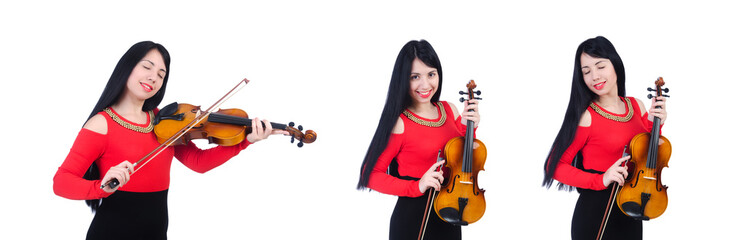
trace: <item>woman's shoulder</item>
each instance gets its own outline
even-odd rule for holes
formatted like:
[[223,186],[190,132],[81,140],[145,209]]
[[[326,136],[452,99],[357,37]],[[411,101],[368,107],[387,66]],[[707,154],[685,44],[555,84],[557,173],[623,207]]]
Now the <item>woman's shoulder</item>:
[[585,109],[580,119],[578,126],[583,127],[590,127],[592,118],[589,108],[587,109]]
[[101,114],[103,113],[98,113],[92,117],[87,121],[83,127],[84,128],[97,133],[102,134],[107,134],[108,128],[106,117]]
[[459,116],[458,112],[459,113],[458,109],[455,104],[452,103],[447,101],[440,101],[444,106],[449,108],[453,118],[455,119]]
[[391,132],[393,134],[400,134],[404,133],[405,128],[403,119],[401,118],[403,117],[398,117],[396,123]]
[[645,106],[641,100],[634,97],[626,96],[626,98],[633,102],[639,107],[640,111],[640,115],[642,116],[646,111],[646,110]]

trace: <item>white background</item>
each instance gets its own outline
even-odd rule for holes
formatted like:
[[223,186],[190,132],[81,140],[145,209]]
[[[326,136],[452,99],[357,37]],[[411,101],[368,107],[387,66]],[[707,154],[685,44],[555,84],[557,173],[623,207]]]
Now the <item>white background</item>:
[[264,238],[385,239],[396,197],[355,189],[361,162],[378,122],[397,52],[409,40],[426,39],[434,46],[442,61],[444,76],[442,99],[456,103],[468,80],[475,79],[484,99],[480,106],[482,121],[477,134],[489,150],[479,185],[486,190],[487,211],[481,220],[463,229],[464,239],[568,239],[576,194],[541,187],[543,161],[563,119],[569,95],[575,49],[584,40],[601,34],[611,40],[626,64],[627,93],[649,104],[646,89],[659,76],[663,76],[672,96],[668,103],[669,118],[662,132],[674,145],[669,168],[664,170],[663,180],[669,187],[669,206],[664,216],[644,223],[644,239],[707,239],[721,237],[727,211],[722,185],[728,157],[719,149],[727,146],[723,90],[728,62],[726,7],[695,1],[674,4],[661,1],[639,3],[607,1],[593,2],[515,1],[495,3],[420,1],[396,3],[392,1],[354,3],[307,1],[226,4],[209,1],[192,3],[133,1],[117,3],[53,1],[0,3],[0,101],[5,109],[1,123],[5,130],[0,169],[0,239],[83,239],[93,216],[82,201],[67,200],[52,194],[52,177],[66,156],[78,132],[103,89],[118,59],[132,44],[146,39],[161,43],[171,52],[170,80],[162,106],[174,101],[208,106],[245,76],[252,82],[222,107],[244,109],[251,115],[283,123],[293,121],[317,132],[320,139],[299,149],[279,135],[253,145],[222,166],[200,176],[176,162],[172,164],[169,197],[169,239]]

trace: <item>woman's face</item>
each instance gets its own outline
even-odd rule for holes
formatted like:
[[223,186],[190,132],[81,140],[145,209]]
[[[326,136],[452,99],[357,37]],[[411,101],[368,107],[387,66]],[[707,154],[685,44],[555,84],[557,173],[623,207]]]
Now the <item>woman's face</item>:
[[417,58],[415,58],[412,64],[412,68],[410,76],[410,89],[409,93],[414,103],[429,103],[433,95],[437,91],[439,82],[439,77],[437,69],[432,67],[427,66],[424,62]]
[[129,94],[143,101],[153,96],[158,92],[162,85],[166,74],[166,67],[161,53],[156,49],[152,49],[139,61],[132,71],[128,79],[126,89]]
[[614,68],[610,60],[605,58],[596,58],[584,53],[580,56],[581,68],[584,80],[589,89],[599,96],[602,96],[608,94],[612,95],[613,94],[617,96],[617,76]]

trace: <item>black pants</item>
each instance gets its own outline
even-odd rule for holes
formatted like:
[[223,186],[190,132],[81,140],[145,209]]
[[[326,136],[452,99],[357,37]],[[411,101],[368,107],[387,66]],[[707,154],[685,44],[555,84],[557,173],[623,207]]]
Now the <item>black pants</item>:
[[117,191],[108,197],[103,199],[87,232],[87,240],[94,239],[167,239],[166,234],[168,225],[167,190],[157,192],[144,193]]
[[[578,240],[587,239],[592,240],[596,239],[607,205],[612,187],[608,187],[606,190],[598,191],[583,189],[579,189],[580,195],[577,201],[572,220],[572,240]],[[624,214],[614,202],[603,236],[603,240],[617,239],[624,240],[642,239],[642,221],[633,219]]]

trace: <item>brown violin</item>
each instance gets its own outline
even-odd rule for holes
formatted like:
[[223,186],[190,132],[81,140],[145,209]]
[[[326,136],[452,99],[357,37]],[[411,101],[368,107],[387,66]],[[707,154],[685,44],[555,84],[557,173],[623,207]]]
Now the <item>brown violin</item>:
[[[247,113],[243,110],[234,108],[232,109],[222,109],[216,112],[210,113],[195,124],[191,126],[189,131],[171,143],[171,145],[185,144],[193,139],[207,139],[211,143],[223,146],[230,146],[238,144],[244,140],[247,134],[251,132],[252,119],[249,119]],[[195,120],[199,115],[207,113],[198,106],[183,103],[179,104],[175,102],[168,105],[160,110],[155,120],[155,126],[154,131],[157,137],[158,142],[162,144],[173,137],[179,131]],[[311,143],[315,141],[317,137],[316,132],[309,130],[302,132],[303,128],[300,124],[297,129],[292,126],[296,125],[291,121],[288,126],[280,123],[271,123],[273,129],[286,130],[291,137],[291,142],[298,140],[298,147],[302,147],[304,143]]]
[[[466,135],[463,137],[457,137],[448,141],[444,148],[446,162],[444,166],[450,169],[450,174],[437,196],[433,205],[438,216],[445,221],[455,225],[466,225],[478,221],[484,214],[486,205],[484,194],[484,190],[479,188],[477,178],[478,172],[484,170],[484,164],[486,159],[487,151],[485,145],[479,140],[474,138],[474,125],[473,121],[468,120]],[[468,92],[459,91],[463,95],[468,95],[469,99],[482,99],[473,95],[481,95],[480,91],[473,91],[476,87],[476,83],[472,80],[467,84]],[[461,102],[466,101],[462,97]]]
[[[647,220],[656,218],[663,214],[667,207],[668,199],[666,190],[667,186],[663,185],[661,179],[661,172],[664,167],[668,167],[668,163],[671,153],[671,145],[668,139],[660,135],[660,118],[654,116],[652,129],[650,133],[642,133],[635,136],[631,141],[628,147],[629,152],[632,156],[628,163],[629,169],[629,176],[624,185],[617,195],[616,200],[621,211],[627,215],[636,219]],[[668,89],[660,89],[664,84],[664,80],[660,77],[655,82],[656,89],[647,88],[650,91],[655,91],[657,96],[669,97],[661,92],[668,92]],[[648,98],[654,97],[649,94]]]

